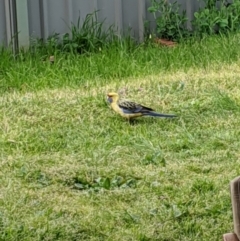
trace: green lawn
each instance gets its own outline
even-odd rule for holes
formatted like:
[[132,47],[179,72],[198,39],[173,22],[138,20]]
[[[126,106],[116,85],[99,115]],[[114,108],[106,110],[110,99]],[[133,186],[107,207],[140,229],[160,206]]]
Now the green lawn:
[[[166,241],[221,240],[224,233],[232,231],[233,227],[229,185],[230,180],[239,175],[240,124],[240,60],[239,35],[227,38],[217,37],[194,43],[184,43],[173,49],[141,46],[131,52],[124,49],[110,49],[86,56],[73,56],[56,53],[56,63],[52,65],[26,53],[13,60],[7,52],[2,52],[0,64],[0,84],[1,88],[0,105],[0,162],[0,240],[8,241],[63,240],[113,240]],[[178,118],[174,119],[140,118],[132,125],[113,112],[106,103],[106,94],[110,91],[117,91],[125,97],[151,107],[160,112],[177,114]]]

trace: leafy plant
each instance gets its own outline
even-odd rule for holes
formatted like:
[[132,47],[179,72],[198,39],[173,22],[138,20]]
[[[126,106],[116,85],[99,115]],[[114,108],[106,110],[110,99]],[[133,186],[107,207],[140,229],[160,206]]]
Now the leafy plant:
[[205,7],[194,13],[194,20],[192,21],[194,28],[195,32],[200,35],[207,34],[226,33],[230,31],[232,32],[240,29],[240,2],[239,0],[229,3],[224,0],[219,1],[217,0],[204,0],[205,4]]
[[228,27],[230,31],[239,31],[240,29],[240,1],[238,0],[236,0],[231,3],[232,4],[228,3],[227,2],[226,7],[228,11]]
[[[198,36],[218,34],[226,34],[229,32],[235,32],[240,30],[240,0],[236,0],[231,2],[231,3],[226,0],[203,0],[204,4],[204,7],[199,9],[198,11],[194,13],[194,18],[192,22],[193,32]],[[166,0],[151,0],[151,5],[148,9],[149,12],[153,14],[157,26],[156,28],[158,37],[163,38],[170,40],[178,40],[184,37],[189,36],[191,32],[187,29],[185,25],[187,21],[186,12],[184,11],[180,14],[180,5],[176,2],[170,3]]]
[[163,38],[170,40],[178,40],[184,37],[185,37],[188,32],[185,25],[187,21],[186,13],[184,10],[181,14],[179,8],[180,6],[177,2],[171,3],[165,0],[151,0],[151,5],[148,9],[149,12],[152,13],[156,22],[157,28],[157,33],[158,37]]
[[225,11],[223,11],[222,7],[226,7],[224,5],[220,7],[221,11],[218,10],[216,6],[216,0],[205,0],[206,5],[203,9],[199,9],[199,11],[194,13],[195,20],[194,18],[193,23],[194,28],[195,26],[195,31],[201,35],[204,34],[213,34],[217,32],[219,28],[226,28],[228,25],[228,20],[226,15],[225,17]]

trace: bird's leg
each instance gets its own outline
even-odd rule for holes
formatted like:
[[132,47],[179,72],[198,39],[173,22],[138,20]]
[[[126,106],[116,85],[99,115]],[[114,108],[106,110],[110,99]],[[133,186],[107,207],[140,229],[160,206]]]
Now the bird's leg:
[[127,118],[128,123],[131,124],[131,120],[132,122],[131,118]]
[[135,123],[135,122],[134,118],[128,118],[128,121],[130,125],[134,125]]

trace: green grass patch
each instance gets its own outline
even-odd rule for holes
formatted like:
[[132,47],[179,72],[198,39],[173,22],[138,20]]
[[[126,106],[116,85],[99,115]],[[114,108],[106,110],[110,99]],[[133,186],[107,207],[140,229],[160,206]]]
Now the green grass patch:
[[[0,114],[0,182],[0,240],[7,240],[140,240],[220,240],[223,234],[232,230],[232,218],[229,188],[229,181],[239,175],[239,164],[240,78],[238,36],[230,38],[211,38],[195,43],[184,43],[173,49],[140,46],[133,52],[122,49],[111,49],[88,55],[57,55],[55,63],[51,64],[27,53],[14,60],[4,51],[2,56],[0,77],[1,81]],[[174,113],[179,116],[175,120],[147,118],[138,119],[133,126],[113,112],[106,103],[106,93],[111,90],[117,91],[125,97],[142,103],[164,113]]]

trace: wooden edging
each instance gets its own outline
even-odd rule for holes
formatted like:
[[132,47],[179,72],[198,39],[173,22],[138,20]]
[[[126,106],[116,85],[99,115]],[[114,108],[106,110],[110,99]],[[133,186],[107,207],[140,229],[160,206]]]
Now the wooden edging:
[[223,240],[226,241],[240,241],[240,176],[238,177],[237,177],[230,182],[230,188],[232,207],[233,217],[234,229],[234,233],[228,233],[223,235]]
[[230,182],[231,196],[232,206],[233,216],[234,228],[234,232],[238,238],[239,240],[240,238],[240,177],[237,177]]
[[232,233],[228,233],[223,235],[223,240],[226,241],[239,241],[239,240],[236,235],[237,234]]

